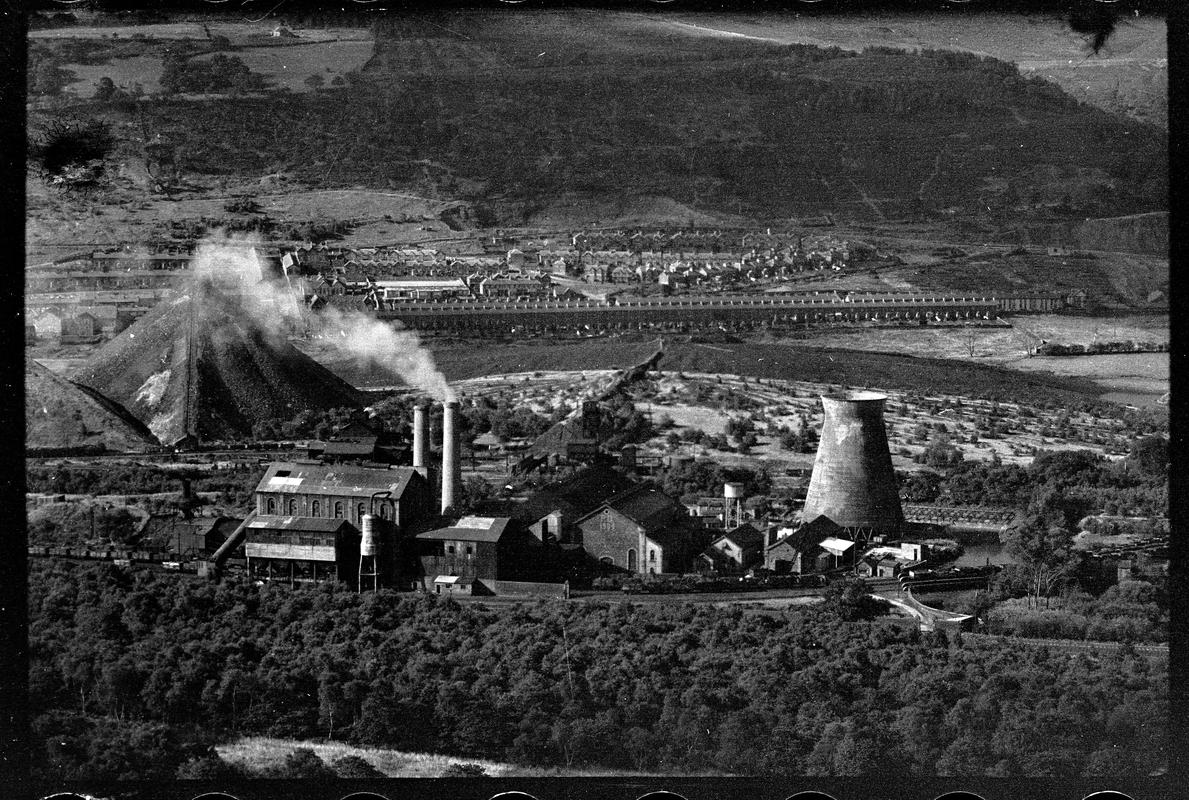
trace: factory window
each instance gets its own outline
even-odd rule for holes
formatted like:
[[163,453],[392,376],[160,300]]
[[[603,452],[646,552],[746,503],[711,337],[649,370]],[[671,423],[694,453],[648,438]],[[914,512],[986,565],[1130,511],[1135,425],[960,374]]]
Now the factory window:
[[600,527],[602,531],[607,532],[613,530],[613,526],[612,513],[610,509],[604,510],[604,512],[600,520]]
[[473,554],[473,547],[471,546],[466,546],[465,551],[466,554],[469,559]]
[[288,514],[291,516],[297,516],[297,503],[296,499],[290,499],[288,502]]
[[655,563],[657,559],[656,558],[656,550],[649,550],[649,563]]
[[344,517],[344,504],[340,501],[334,503],[334,517],[340,519]]
[[627,569],[634,572],[637,568],[637,554],[635,549],[628,549],[627,554]]
[[358,521],[362,521],[362,519],[366,512],[366,505],[363,503],[359,503],[357,507],[357,517]]
[[390,518],[390,508],[388,504],[382,504],[380,507],[380,517],[386,520]]
[[451,545],[447,545],[446,549],[448,554],[454,554],[455,552],[455,547],[452,543]]
[[276,513],[276,502],[275,498],[269,497],[266,502],[266,514],[272,515]]
[[314,500],[311,504],[311,516],[316,517],[320,515],[320,501]]

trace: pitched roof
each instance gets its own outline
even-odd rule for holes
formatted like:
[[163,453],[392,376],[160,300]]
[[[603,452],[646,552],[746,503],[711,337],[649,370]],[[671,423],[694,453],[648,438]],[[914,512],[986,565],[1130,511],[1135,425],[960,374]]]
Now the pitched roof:
[[800,552],[805,552],[815,549],[824,537],[820,533],[807,526],[800,526],[791,533],[779,539],[764,549],[768,550],[787,545]]
[[421,480],[420,475],[412,467],[397,467],[390,469],[347,467],[300,462],[273,462],[256,488],[257,492],[296,494],[320,494],[369,498],[377,492],[390,491],[393,499],[399,499],[413,479]]
[[256,516],[246,527],[250,530],[276,530],[296,532],[305,531],[324,533],[336,532],[344,526],[351,528],[355,527],[347,520],[340,518],[331,518],[296,516]]
[[579,469],[567,480],[545,486],[522,502],[516,504],[509,513],[516,518],[528,522],[534,522],[555,511],[560,511],[569,522],[579,519],[598,507],[609,497],[633,488],[636,484],[613,469],[604,466],[592,465]]
[[452,526],[421,533],[415,537],[419,540],[454,540],[484,542],[498,542],[512,520],[507,517],[484,517],[468,516],[461,519]]
[[201,517],[188,520],[176,515],[151,515],[140,528],[140,540],[146,544],[167,545],[177,540],[179,536],[207,537],[214,533],[217,540],[223,541],[238,527],[242,520],[226,517]]
[[649,536],[658,531],[675,517],[686,515],[684,507],[680,503],[649,484],[640,484],[626,491],[610,497],[593,510],[582,517],[578,522],[588,519],[603,508],[610,508],[622,514],[648,531]]
[[681,527],[664,527],[654,530],[648,530],[646,534],[646,539],[665,547],[677,544],[689,536],[689,530]]
[[819,542],[819,545],[830,552],[835,555],[841,556],[848,550],[854,546],[854,542],[833,537],[829,537]]
[[736,528],[723,534],[717,539],[727,539],[742,548],[759,547],[763,545],[764,536],[763,532],[750,523],[744,523]]

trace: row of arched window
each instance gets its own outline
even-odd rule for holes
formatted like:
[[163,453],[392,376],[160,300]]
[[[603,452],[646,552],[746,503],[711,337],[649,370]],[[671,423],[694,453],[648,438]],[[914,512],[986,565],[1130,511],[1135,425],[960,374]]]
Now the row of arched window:
[[[310,500],[308,516],[316,517],[326,516],[339,519],[345,518],[348,507],[344,500],[330,501]],[[270,515],[283,514],[289,516],[299,516],[299,505],[296,497],[281,501],[274,497],[267,497],[265,503],[265,514]],[[367,503],[361,502],[356,505],[354,519],[359,522],[367,512]],[[389,519],[390,511],[388,504],[381,504],[379,508],[379,515],[384,519]]]

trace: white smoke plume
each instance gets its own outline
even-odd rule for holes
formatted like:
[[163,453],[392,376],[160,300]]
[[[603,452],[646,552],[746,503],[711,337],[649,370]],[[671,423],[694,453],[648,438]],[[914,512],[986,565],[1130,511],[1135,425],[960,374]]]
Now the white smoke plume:
[[[206,283],[224,295],[238,296],[240,306],[256,328],[267,335],[281,337],[300,326],[303,319],[303,300],[297,275],[273,277],[258,252],[260,241],[247,237],[231,237],[217,233],[209,236],[198,245],[191,265],[196,289]],[[444,376],[437,368],[433,356],[414,331],[396,328],[393,323],[380,321],[362,312],[325,307],[320,313],[325,341],[363,366],[378,366],[400,377],[407,383],[446,403],[456,398]]]

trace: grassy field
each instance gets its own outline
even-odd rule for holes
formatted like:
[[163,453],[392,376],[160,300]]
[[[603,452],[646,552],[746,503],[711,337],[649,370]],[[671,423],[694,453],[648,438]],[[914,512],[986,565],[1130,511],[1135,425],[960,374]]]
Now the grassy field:
[[[1022,373],[984,364],[890,353],[825,348],[798,341],[724,339],[713,343],[683,337],[666,339],[661,369],[674,372],[718,373],[849,386],[871,386],[928,394],[946,394],[1064,405],[1094,403],[1105,390],[1091,381],[1078,378]],[[451,382],[491,375],[560,371],[621,369],[650,357],[656,346],[656,336],[625,336],[582,340],[513,342],[457,340],[427,340],[439,368]],[[400,379],[357,364],[315,340],[294,344],[354,385],[397,385]],[[870,333],[875,342],[883,332]]]
[[345,756],[356,756],[363,759],[390,778],[439,778],[452,765],[470,764],[482,767],[486,777],[618,777],[658,775],[654,773],[591,769],[540,768],[454,756],[404,752],[379,748],[360,748],[336,742],[302,741],[259,737],[247,737],[237,741],[217,746],[216,750],[222,758],[230,763],[242,765],[253,771],[281,764],[287,755],[297,748],[311,748],[326,764]]
[[1056,16],[1005,14],[951,14],[830,15],[681,13],[649,16],[649,23],[658,29],[679,31],[689,37],[718,38],[744,37],[762,41],[836,46],[857,50],[875,44],[906,49],[929,48],[960,49],[1013,62],[1024,72],[1050,79],[1079,99],[1109,110],[1166,126],[1167,122],[1167,24],[1159,16],[1138,16],[1122,21],[1100,54],[1090,53],[1087,38],[1070,30]]
[[[237,51],[233,54],[242,60],[252,72],[265,75],[269,88],[299,93],[313,91],[305,82],[312,74],[323,78],[325,90],[333,91],[335,79],[362,68],[373,55],[373,42],[366,40],[334,41],[330,40],[285,47],[248,47]],[[209,56],[198,56],[201,60]]]
[[1012,368],[1030,372],[1042,372],[1091,380],[1106,389],[1102,399],[1132,405],[1166,404],[1170,385],[1169,375],[1171,358],[1169,353],[1137,353],[1133,354],[1111,354],[1071,357],[1037,357],[1016,362]]
[[[1029,365],[1038,359],[1026,359],[1026,348],[1034,348],[1040,340],[1058,344],[1089,344],[1116,341],[1142,341],[1165,342],[1169,340],[1169,318],[1167,314],[1133,315],[1106,317],[1037,314],[1010,317],[1010,327],[994,328],[929,328],[881,330],[876,334],[870,331],[816,332],[809,339],[814,345],[822,347],[902,353],[909,355],[995,363],[1022,369],[1033,369]],[[1093,377],[1103,377],[1106,373],[1096,373]],[[1078,372],[1059,372],[1076,376]]]
[[1168,292],[1168,258],[1152,255],[1112,253],[1093,258],[1075,258],[989,253],[955,260],[938,260],[928,264],[908,265],[881,270],[879,278],[894,287],[898,284],[947,293],[968,292],[975,286],[980,293],[1001,295],[1023,290],[1068,291],[1082,290],[1105,303],[1123,303],[1142,308],[1152,291]]
[[[1088,380],[1011,372],[992,366],[893,354],[834,350],[796,343],[765,341],[699,343],[687,340],[666,340],[662,370],[719,373],[853,386],[876,386],[928,394],[943,392],[975,397],[982,396],[1059,403],[1093,402],[1104,390]],[[638,342],[623,338],[594,339],[569,343],[485,343],[481,350],[466,342],[432,342],[437,363],[451,381],[490,374],[544,370],[605,369],[622,368],[648,357],[655,347],[655,337],[641,338]]]

